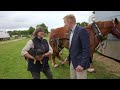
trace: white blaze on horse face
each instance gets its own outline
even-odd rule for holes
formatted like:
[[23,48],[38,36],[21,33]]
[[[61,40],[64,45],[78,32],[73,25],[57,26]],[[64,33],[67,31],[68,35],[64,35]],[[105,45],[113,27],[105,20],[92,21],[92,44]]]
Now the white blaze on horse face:
[[119,33],[120,33],[120,22],[118,20],[117,26],[116,26]]

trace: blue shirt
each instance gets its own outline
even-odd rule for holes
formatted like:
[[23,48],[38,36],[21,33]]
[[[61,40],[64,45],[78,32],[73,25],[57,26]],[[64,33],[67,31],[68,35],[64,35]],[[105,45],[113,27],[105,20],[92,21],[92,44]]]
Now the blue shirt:
[[69,48],[70,48],[72,40],[73,35],[75,30],[76,24],[70,32],[70,39]]

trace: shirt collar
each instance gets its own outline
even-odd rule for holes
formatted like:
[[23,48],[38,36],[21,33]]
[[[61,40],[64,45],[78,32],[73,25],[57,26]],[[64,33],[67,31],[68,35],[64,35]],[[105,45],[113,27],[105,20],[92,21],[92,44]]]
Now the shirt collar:
[[76,23],[73,28],[70,30],[74,32],[74,31],[76,27]]
[[38,39],[42,40],[44,37],[43,38],[37,37]]

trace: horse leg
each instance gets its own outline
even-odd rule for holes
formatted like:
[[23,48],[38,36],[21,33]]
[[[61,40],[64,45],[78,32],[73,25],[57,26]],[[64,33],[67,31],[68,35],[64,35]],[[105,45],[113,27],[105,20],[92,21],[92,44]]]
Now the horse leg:
[[94,67],[93,69],[93,52],[90,57],[90,66],[87,70],[88,72],[95,73],[96,71]]
[[67,63],[69,63],[69,56],[67,56],[64,62]]
[[59,54],[57,54],[57,58],[61,61],[61,65],[62,64],[66,63],[64,61]]
[[59,66],[58,65],[55,60],[55,55],[52,55],[52,60],[51,58],[52,62],[52,66],[55,68]]
[[[64,42],[63,40],[63,44],[66,49],[69,49],[69,40],[65,40]],[[69,57],[68,55],[64,61],[64,63],[69,63]],[[69,52],[69,51],[68,50],[68,52]]]

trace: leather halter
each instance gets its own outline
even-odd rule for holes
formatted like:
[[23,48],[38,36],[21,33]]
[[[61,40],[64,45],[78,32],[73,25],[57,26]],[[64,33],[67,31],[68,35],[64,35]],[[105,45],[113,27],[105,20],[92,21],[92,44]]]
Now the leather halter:
[[117,28],[114,21],[113,22],[113,27],[111,33],[115,36],[120,40],[120,32]]
[[92,27],[95,33],[95,37],[97,37],[100,41],[101,43],[104,39],[104,37],[101,32],[98,26],[95,22],[95,20],[92,24]]

